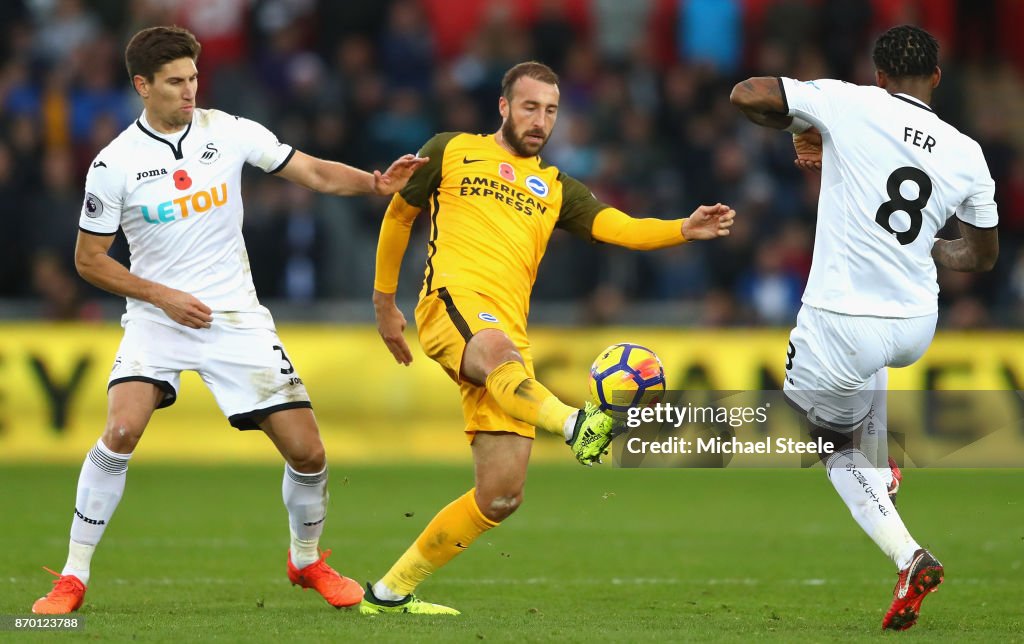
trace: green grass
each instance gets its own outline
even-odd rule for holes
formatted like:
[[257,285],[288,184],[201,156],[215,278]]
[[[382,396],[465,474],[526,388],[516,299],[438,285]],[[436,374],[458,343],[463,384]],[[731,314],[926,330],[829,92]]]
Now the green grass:
[[[899,506],[909,527],[947,566],[947,582],[925,602],[922,620],[909,633],[883,635],[878,629],[895,581],[894,568],[857,527],[820,470],[620,470],[547,465],[532,468],[524,508],[421,587],[421,596],[462,609],[462,617],[362,616],[328,607],[316,594],[291,587],[285,578],[286,517],[280,498],[279,467],[208,467],[132,465],[126,495],[95,557],[92,583],[83,608],[86,630],[70,637],[102,641],[144,640],[301,641],[548,641],[777,640],[847,641],[875,639],[1024,641],[1024,479],[1020,471],[908,470]],[[471,486],[470,466],[351,467],[332,465],[331,508],[322,544],[335,550],[329,563],[358,580],[379,577],[439,508]],[[23,615],[50,584],[42,564],[59,569],[64,561],[77,467],[0,465],[0,615]],[[55,639],[51,634],[24,634],[23,639]]]

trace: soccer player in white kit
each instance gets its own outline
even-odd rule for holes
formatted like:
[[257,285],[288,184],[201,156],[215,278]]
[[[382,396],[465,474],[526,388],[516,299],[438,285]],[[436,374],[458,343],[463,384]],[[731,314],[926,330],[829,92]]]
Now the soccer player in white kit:
[[[998,256],[997,216],[993,182],[979,144],[940,119],[929,107],[933,90],[939,84],[938,43],[929,33],[912,26],[898,26],[881,35],[873,48],[877,87],[866,87],[828,79],[803,82],[787,78],[760,77],[737,83],[730,98],[754,124],[793,132],[799,167],[822,172],[812,267],[787,352],[785,397],[806,415],[814,434],[834,443],[834,452],[820,455],[833,485],[860,526],[897,565],[899,575],[892,603],[882,623],[884,629],[904,630],[915,624],[923,598],[943,581],[943,565],[911,537],[887,492],[889,468],[878,469],[886,459],[884,434],[872,445],[865,429],[869,423],[885,428],[886,366],[904,367],[920,359],[932,340],[937,318],[936,263],[957,271],[988,271]],[[936,232],[955,214],[962,238],[952,241],[936,240]]]
[[[128,44],[125,57],[129,75],[145,106],[141,116],[97,155],[88,172],[75,258],[79,274],[92,284],[127,298],[123,337],[108,383],[108,417],[105,431],[84,461],[78,484],[67,562],[52,591],[34,603],[33,613],[64,614],[80,608],[90,576],[90,559],[123,493],[128,462],[154,411],[175,403],[182,370],[198,371],[234,428],[264,430],[286,461],[283,488],[291,535],[287,571],[291,583],[316,590],[335,608],[359,604],[363,595],[361,585],[331,569],[318,547],[328,501],[326,457],[307,392],[279,337],[270,313],[257,300],[242,233],[241,171],[245,162],[319,192],[341,195],[395,193],[426,160],[404,155],[383,174],[313,158],[277,141],[270,131],[251,120],[196,107],[198,42],[189,31],[175,27],[156,27],[139,31]],[[122,228],[130,246],[131,271],[107,255],[118,228]]]

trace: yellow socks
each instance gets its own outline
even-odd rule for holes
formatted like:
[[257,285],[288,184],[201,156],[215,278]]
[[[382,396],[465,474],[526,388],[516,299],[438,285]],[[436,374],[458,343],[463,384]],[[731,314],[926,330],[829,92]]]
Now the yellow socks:
[[486,381],[486,388],[506,413],[517,419],[558,435],[565,435],[564,427],[569,416],[576,413],[576,409],[564,404],[539,382],[528,375],[524,365],[517,361],[509,361],[500,365],[491,372]]
[[426,578],[468,547],[478,537],[486,531],[498,525],[483,515],[475,500],[475,487],[440,511],[432,520],[417,539],[399,559],[381,580],[387,588],[399,595],[409,595]]

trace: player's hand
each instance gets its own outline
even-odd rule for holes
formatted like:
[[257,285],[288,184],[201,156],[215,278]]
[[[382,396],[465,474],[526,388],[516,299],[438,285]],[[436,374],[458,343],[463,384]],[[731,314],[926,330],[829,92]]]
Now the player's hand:
[[165,288],[160,293],[158,297],[154,299],[153,303],[164,311],[173,321],[184,326],[197,329],[210,327],[212,322],[212,310],[197,298],[189,293],[170,288]]
[[429,161],[429,157],[419,157],[407,153],[391,164],[387,171],[382,174],[380,171],[375,170],[373,174],[373,192],[378,195],[389,195],[399,191],[405,186],[414,172]]
[[734,224],[735,211],[726,205],[719,203],[712,206],[701,205],[693,212],[689,218],[683,220],[681,228],[682,235],[688,240],[707,240],[729,235],[729,228]]
[[391,298],[379,298],[375,291],[374,306],[378,331],[385,344],[399,364],[408,366],[412,362],[413,358],[410,348],[404,337],[403,333],[407,325],[406,318],[399,308],[395,305],[392,294]]
[[820,174],[822,167],[822,158],[823,154],[822,137],[820,133],[814,126],[804,132],[793,136],[793,143],[797,156],[793,163],[798,167],[803,170]]

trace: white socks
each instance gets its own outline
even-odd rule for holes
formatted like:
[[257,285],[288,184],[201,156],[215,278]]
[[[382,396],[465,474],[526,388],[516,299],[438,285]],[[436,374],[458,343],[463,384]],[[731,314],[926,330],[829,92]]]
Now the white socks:
[[874,465],[878,470],[887,488],[893,481],[892,472],[888,465],[887,428],[887,391],[888,379],[887,368],[882,367],[875,375],[872,404],[867,417],[859,430],[859,444],[860,449]]
[[901,570],[908,567],[915,551],[920,547],[909,533],[888,496],[886,486],[879,472],[860,450],[850,449],[831,455],[826,464],[826,469],[831,482],[850,510],[851,514],[861,527]]
[[327,467],[318,473],[306,474],[297,472],[286,464],[282,487],[284,503],[288,511],[291,538],[290,549],[292,563],[300,570],[319,559],[318,545],[325,518],[328,498],[327,485]]
[[386,601],[399,601],[405,598],[407,595],[400,595],[389,588],[382,581],[378,581],[373,586],[373,595],[378,599]]
[[577,410],[575,413],[569,415],[563,426],[563,433],[567,443],[572,437],[573,432],[578,415],[583,412]]
[[91,558],[123,494],[126,478],[126,471],[131,454],[118,454],[108,449],[100,439],[88,454],[83,464],[78,483],[74,515],[70,534],[69,555],[62,574],[77,576],[85,585],[89,583]]

